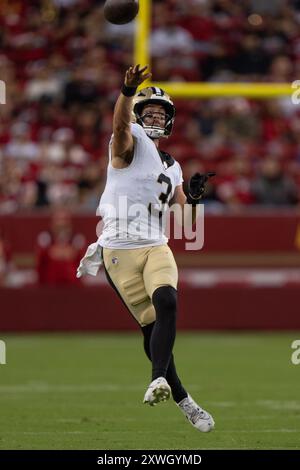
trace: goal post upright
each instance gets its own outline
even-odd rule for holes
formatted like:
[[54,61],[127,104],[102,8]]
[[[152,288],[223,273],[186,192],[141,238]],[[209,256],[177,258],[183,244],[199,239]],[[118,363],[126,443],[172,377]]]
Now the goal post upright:
[[[244,97],[260,99],[274,98],[285,96],[291,96],[293,90],[290,83],[268,83],[238,82],[225,83],[217,82],[153,82],[149,80],[142,85],[145,86],[154,86],[162,88],[174,98],[202,98],[225,97]],[[135,64],[150,65],[151,54],[150,47],[151,17],[151,0],[139,0],[140,5],[134,42],[135,48],[134,54]]]

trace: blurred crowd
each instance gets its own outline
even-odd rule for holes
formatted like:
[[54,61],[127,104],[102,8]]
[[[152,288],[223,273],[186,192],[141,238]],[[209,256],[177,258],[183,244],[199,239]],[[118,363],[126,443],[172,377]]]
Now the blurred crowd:
[[57,208],[52,212],[50,217],[42,230],[38,234],[32,245],[32,253],[28,253],[25,265],[16,249],[14,251],[7,235],[9,231],[8,227],[0,229],[0,286],[13,287],[18,287],[22,285],[33,285],[37,283],[40,285],[80,285],[79,279],[76,278],[76,273],[79,263],[85,252],[87,245],[87,240],[83,234],[75,230],[71,212],[62,208]]
[[46,230],[40,233],[37,240],[36,253],[36,259],[37,279],[40,285],[49,284],[55,285],[62,284],[67,285],[80,283],[76,276],[76,271],[81,258],[83,257],[86,246],[86,242],[85,238],[82,234],[74,232],[71,216],[67,211],[60,209],[53,213],[50,223],[50,227]]
[[[133,62],[134,22],[121,26],[111,25],[103,19],[103,0],[3,0],[0,4],[0,77],[6,84],[6,105],[0,105],[0,214],[59,207],[75,211],[95,211],[106,179],[107,147],[112,128],[113,107],[122,84],[125,70]],[[300,184],[300,109],[288,98],[255,101],[242,98],[202,100],[176,100],[177,113],[174,134],[161,145],[181,163],[186,181],[194,171],[216,171],[217,175],[206,193],[206,203],[212,208],[242,208],[246,205],[283,206],[297,204]],[[153,76],[156,81],[248,81],[291,82],[300,77],[300,1],[296,0],[184,0],[153,0],[151,46]]]

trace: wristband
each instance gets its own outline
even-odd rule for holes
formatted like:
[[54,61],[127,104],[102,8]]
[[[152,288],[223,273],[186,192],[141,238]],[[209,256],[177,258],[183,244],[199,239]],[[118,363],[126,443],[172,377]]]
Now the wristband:
[[137,87],[130,87],[124,84],[123,85],[121,91],[122,94],[127,97],[131,97],[135,95],[136,93]]

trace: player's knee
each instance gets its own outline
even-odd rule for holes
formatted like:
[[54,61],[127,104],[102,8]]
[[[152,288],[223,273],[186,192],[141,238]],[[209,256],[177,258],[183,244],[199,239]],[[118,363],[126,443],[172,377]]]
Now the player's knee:
[[162,312],[165,315],[172,316],[176,316],[177,306],[177,291],[171,286],[161,286],[155,290],[152,297],[152,301],[156,311],[156,313]]

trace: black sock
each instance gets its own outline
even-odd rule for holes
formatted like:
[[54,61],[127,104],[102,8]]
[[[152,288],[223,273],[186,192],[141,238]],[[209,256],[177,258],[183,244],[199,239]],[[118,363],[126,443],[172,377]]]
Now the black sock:
[[152,362],[152,380],[162,376],[162,377],[166,377],[167,369],[169,364],[176,335],[176,321],[177,299],[177,292],[172,286],[163,286],[156,289],[152,296],[152,300],[156,313],[156,320],[152,332],[150,342],[150,350]]
[[[173,354],[172,354],[167,371],[166,378],[171,388],[173,398],[176,403],[178,403],[182,400],[187,397],[188,394],[182,385],[177,373],[175,365],[174,360]],[[146,354],[150,361],[151,361],[150,345],[150,341],[152,332],[155,322],[153,323],[141,328],[144,336],[144,349]]]
[[178,403],[189,395],[182,385],[177,373],[175,365],[174,358],[173,354],[172,353],[171,357],[167,371],[166,379],[171,388],[173,398],[176,403]]

